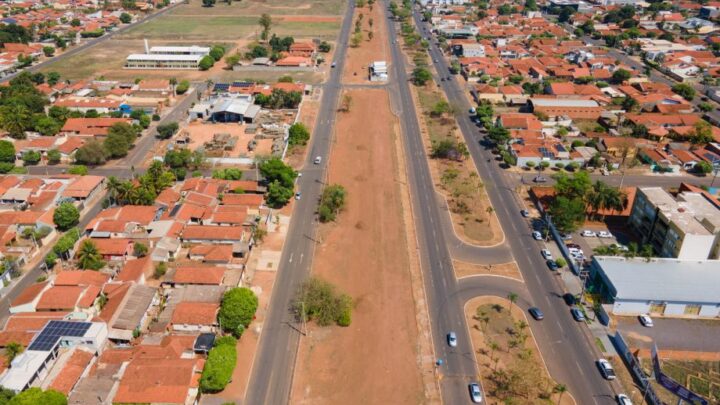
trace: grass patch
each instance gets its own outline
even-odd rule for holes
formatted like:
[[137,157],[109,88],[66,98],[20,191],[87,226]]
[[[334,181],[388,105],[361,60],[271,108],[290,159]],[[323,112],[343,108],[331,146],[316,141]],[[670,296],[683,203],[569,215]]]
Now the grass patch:
[[602,341],[599,337],[596,337],[595,339],[595,343],[596,345],[602,353],[606,353],[606,349]]
[[[204,16],[174,15],[170,14],[140,25],[122,34],[119,38],[126,39],[145,39],[200,40],[234,40],[252,37],[260,32],[257,16]],[[290,35],[297,37],[314,37],[334,40],[340,28],[340,22],[314,22],[278,21],[272,28],[272,32],[282,36]]]
[[[662,362],[662,368],[663,372],[686,387],[709,400],[710,403],[720,403],[720,362],[710,362],[697,360],[692,361],[666,360]],[[654,385],[661,399],[668,403],[673,403],[677,400],[672,394],[655,384]],[[649,373],[652,367],[651,360],[643,358],[641,361],[643,368]]]
[[345,2],[340,0],[274,0],[271,2],[252,0],[234,1],[230,6],[224,3],[218,2],[215,7],[208,8],[202,6],[201,2],[193,2],[180,6],[171,12],[174,15],[259,15],[265,13],[273,15],[341,15],[345,6]]

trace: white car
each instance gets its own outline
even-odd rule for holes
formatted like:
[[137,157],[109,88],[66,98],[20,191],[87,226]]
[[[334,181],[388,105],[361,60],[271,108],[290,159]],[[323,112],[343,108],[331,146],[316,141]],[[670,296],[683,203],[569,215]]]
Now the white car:
[[532,234],[533,238],[536,240],[543,240],[542,235],[541,233],[537,231],[533,231]]
[[596,237],[597,235],[594,231],[588,230],[583,230],[581,234],[584,237]]
[[646,327],[653,327],[654,325],[652,318],[647,314],[642,314],[638,316],[638,318],[641,324]]
[[552,253],[547,249],[542,249],[541,252],[542,257],[547,260],[552,260],[553,258]]
[[614,236],[608,231],[600,231],[597,235],[598,237],[603,238],[611,238]]
[[483,399],[481,390],[479,384],[474,382],[469,384],[469,390],[472,402],[475,403],[482,403]]
[[447,338],[448,345],[451,347],[457,347],[457,338],[456,333],[451,331],[451,332],[448,333]]
[[633,404],[628,396],[624,394],[618,394],[616,398],[618,405],[633,405]]
[[322,160],[322,157],[320,156],[316,156],[314,160],[315,165],[316,164],[320,164]]
[[617,377],[616,376],[614,369],[608,360],[604,359],[600,359],[597,361],[598,369],[599,367],[601,373],[605,379],[609,380],[613,380]]

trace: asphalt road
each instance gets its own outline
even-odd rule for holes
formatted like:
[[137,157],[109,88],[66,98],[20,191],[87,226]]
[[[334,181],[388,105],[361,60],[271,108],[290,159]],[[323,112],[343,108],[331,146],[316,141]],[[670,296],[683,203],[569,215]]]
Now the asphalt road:
[[[456,118],[478,171],[481,176],[504,231],[507,242],[524,278],[528,294],[526,299],[527,303],[541,308],[545,314],[545,321],[533,322],[531,326],[552,376],[560,383],[566,384],[579,404],[614,404],[614,395],[618,386],[609,383],[600,376],[595,365],[599,353],[591,341],[589,331],[583,326],[579,326],[572,318],[561,297],[564,292],[560,281],[547,268],[539,253],[540,245],[531,239],[529,223],[518,214],[522,207],[514,190],[514,184],[494,160],[490,150],[486,150],[480,146],[477,128],[468,115],[460,113]],[[454,80],[439,82],[450,102],[466,112],[470,106],[462,87]],[[489,289],[482,287],[489,282],[487,277],[474,278],[477,288],[464,280],[459,284],[465,297],[484,294]],[[433,43],[428,51],[440,76],[450,76],[449,67],[437,46]],[[515,291],[518,287],[509,282],[490,289],[499,295],[506,291]],[[423,36],[428,36],[427,26],[422,22],[419,13],[415,9],[414,17],[418,27],[423,27]],[[450,313],[443,313],[443,317],[455,317]],[[458,310],[446,305],[444,310]]]
[[14,77],[24,71],[31,72],[47,67],[57,62],[73,56],[87,49],[102,43],[108,40],[114,36],[129,30],[140,24],[141,24],[151,21],[183,3],[179,2],[149,15],[142,19],[131,24],[123,25],[115,31],[112,31],[101,37],[88,40],[81,44],[73,47],[69,50],[57,56],[34,65],[30,66],[10,75],[4,77],[0,79],[0,83],[11,80]]
[[[303,197],[298,201],[293,213],[274,285],[267,315],[262,326],[262,334],[256,354],[244,403],[251,404],[284,404],[289,402],[296,356],[301,335],[299,325],[290,311],[291,300],[300,285],[310,272],[315,244],[315,234],[317,226],[316,209],[326,176],[326,165],[335,163],[328,160],[335,118],[341,86],[341,79],[352,20],[353,2],[350,2],[347,8],[334,57],[336,67],[330,70],[330,76],[325,85],[321,104],[304,169],[297,183]],[[313,164],[313,160],[317,155],[323,159],[320,165]]]
[[[414,105],[409,86],[409,80],[394,23],[387,24],[392,43],[390,47],[392,55],[391,76],[392,82],[391,101],[395,110],[400,116],[404,139],[404,147],[408,165],[407,170],[419,247],[419,251],[432,332],[433,344],[436,358],[443,360],[443,365],[439,367],[441,395],[445,404],[461,404],[470,402],[468,383],[478,380],[478,370],[461,304],[456,295],[457,285],[447,241],[443,229],[443,220],[426,158],[426,152],[422,142]],[[458,337],[458,344],[456,348],[450,348],[445,340],[449,331],[455,331]],[[387,17],[389,18],[387,7],[383,7]],[[387,2],[382,2],[383,6],[387,6]]]
[[[17,282],[8,293],[0,298],[0,325],[4,326],[10,314],[9,311],[10,303],[14,300],[30,285],[34,283],[40,276],[44,274],[44,260],[41,260],[38,264],[24,274]],[[83,230],[87,225],[102,209],[102,203],[104,195],[94,201],[94,203],[81,218],[77,227]],[[60,260],[56,266],[60,266]]]

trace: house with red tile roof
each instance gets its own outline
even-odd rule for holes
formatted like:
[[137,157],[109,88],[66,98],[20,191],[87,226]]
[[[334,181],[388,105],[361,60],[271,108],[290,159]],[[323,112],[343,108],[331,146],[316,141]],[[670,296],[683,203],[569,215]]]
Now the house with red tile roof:
[[91,286],[101,287],[110,280],[110,276],[100,272],[89,270],[61,270],[56,276],[53,281],[53,285],[58,286]]
[[117,391],[113,399],[113,403],[146,403],[185,404],[192,403],[198,394],[199,378],[203,368],[199,366],[198,360],[181,358],[173,359],[147,359],[138,356],[129,363],[122,374]]
[[62,197],[68,198],[77,201],[85,201],[90,199],[96,195],[102,192],[104,186],[105,180],[104,176],[87,175],[76,177],[71,183],[66,186],[62,193]]
[[96,354],[88,349],[81,347],[76,347],[69,352],[63,353],[59,356],[65,357],[63,365],[57,372],[50,375],[44,382],[44,389],[52,389],[67,395],[71,392],[85,372],[89,369]]
[[127,257],[132,255],[133,249],[133,242],[131,239],[121,238],[91,238],[98,251],[106,261],[124,261]]
[[109,128],[114,125],[120,123],[131,123],[131,119],[121,118],[97,117],[99,118],[70,118],[66,121],[61,130],[61,133],[68,135],[103,138],[107,136]]
[[220,307],[219,303],[197,302],[184,301],[177,304],[173,311],[170,326],[174,332],[197,333],[205,333],[214,332],[218,325],[217,316]]
[[133,282],[141,285],[145,284],[146,278],[152,275],[154,268],[153,264],[148,255],[147,257],[132,260],[128,260],[124,262],[121,270],[115,278],[115,281],[122,282]]
[[36,309],[42,311],[85,312],[92,314],[95,310],[94,306],[95,302],[101,291],[100,287],[92,286],[54,286],[44,291],[37,304]]
[[247,242],[250,236],[243,226],[223,226],[187,225],[182,232],[180,239],[183,243],[224,244],[231,244],[243,242]]
[[281,59],[276,62],[275,65],[281,67],[312,67],[313,63],[311,59],[307,57],[301,56],[288,56]]
[[175,269],[173,274],[170,275],[168,283],[176,286],[179,285],[221,285],[225,274],[225,268],[217,266],[200,266],[187,264],[180,266]]
[[25,288],[10,304],[9,312],[12,314],[27,312],[35,312],[38,303],[44,291],[45,291],[51,287],[50,282],[42,282],[33,284]]

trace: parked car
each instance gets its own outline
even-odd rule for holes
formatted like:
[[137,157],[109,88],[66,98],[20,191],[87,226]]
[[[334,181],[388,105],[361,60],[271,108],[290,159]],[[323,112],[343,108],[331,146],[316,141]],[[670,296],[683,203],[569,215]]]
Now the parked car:
[[654,325],[652,318],[647,314],[642,314],[638,316],[638,317],[641,324],[646,327],[653,327]]
[[563,234],[561,233],[560,235],[563,241],[564,240],[571,240],[572,238],[572,234]]
[[624,394],[618,394],[616,397],[616,398],[618,405],[633,405],[633,404],[628,396]]
[[543,249],[542,248],[541,253],[544,259],[549,260],[553,259],[552,253],[547,249]]
[[543,183],[547,182],[547,178],[546,178],[542,176],[537,176],[532,180],[536,183]]
[[473,382],[469,384],[469,390],[471,399],[473,403],[482,403],[483,399],[482,394],[480,387],[478,383]]
[[295,195],[295,199],[298,200],[302,199],[301,198],[301,192],[297,192]]
[[567,248],[570,250],[575,249],[579,249],[581,248],[580,245],[573,243],[566,243]]
[[542,311],[538,308],[536,307],[532,307],[528,309],[528,311],[534,319],[539,321],[544,319],[544,315]]
[[521,210],[521,214],[522,216],[528,218],[530,214],[528,210],[523,210],[525,209]]
[[629,250],[630,249],[626,246],[621,244],[612,244],[611,247],[614,247],[619,250],[624,252],[628,252]]
[[532,237],[536,240],[542,240],[543,238],[541,233],[537,231],[533,231],[532,233]]
[[608,231],[600,231],[597,235],[598,237],[603,238],[611,238],[614,236]]
[[331,64],[331,68],[335,68],[336,66],[336,62],[332,62]]
[[448,345],[451,347],[456,347],[457,345],[457,337],[455,332],[452,331],[448,333],[447,337]]
[[581,322],[585,321],[585,317],[581,310],[578,308],[576,307],[574,307],[571,309],[571,313],[573,317],[576,321]]
[[557,263],[553,260],[547,260],[546,263],[549,269],[552,270],[557,270],[558,268],[558,267]]
[[584,237],[596,237],[597,235],[598,234],[593,231],[589,230],[583,230],[581,234]]
[[597,361],[598,368],[599,368],[601,373],[605,379],[609,380],[613,380],[617,377],[616,376],[614,369],[607,359],[602,359],[602,358]]
[[574,295],[570,293],[567,293],[563,295],[563,299],[567,305],[571,306],[575,305],[576,301],[577,301],[575,296]]
[[316,156],[314,160],[315,165],[316,164],[320,164],[322,160],[322,157],[320,156]]

